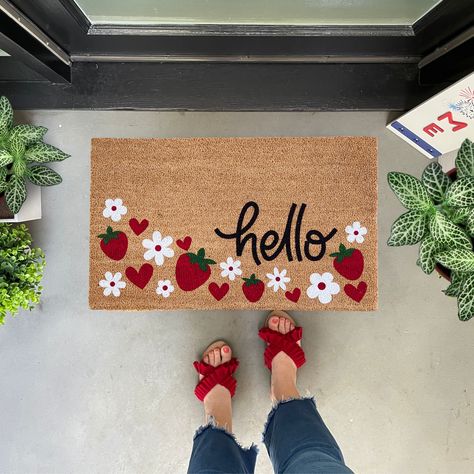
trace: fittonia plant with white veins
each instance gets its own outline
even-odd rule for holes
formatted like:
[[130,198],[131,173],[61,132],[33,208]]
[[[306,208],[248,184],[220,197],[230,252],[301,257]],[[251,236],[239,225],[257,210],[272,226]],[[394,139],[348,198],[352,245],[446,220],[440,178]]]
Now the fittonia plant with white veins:
[[388,246],[398,246],[420,244],[418,264],[425,273],[431,274],[437,262],[451,271],[451,283],[445,291],[446,296],[457,297],[459,318],[464,321],[471,319],[474,315],[474,255],[473,248],[474,226],[474,143],[467,138],[462,144],[455,161],[457,172],[456,179],[453,180],[443,172],[441,166],[436,162],[430,163],[425,169],[420,180],[408,174],[393,172],[388,173],[388,181],[391,188],[408,211],[402,215],[394,222],[388,242]]
[[61,176],[56,172],[43,164],[56,161],[62,161],[70,156],[57,148],[41,142],[47,130],[45,127],[30,125],[13,125],[13,111],[9,100],[5,97],[0,97],[0,193],[5,193],[5,197],[8,208],[16,215],[27,198],[26,181],[27,179],[35,185],[48,186],[59,184],[62,180]]

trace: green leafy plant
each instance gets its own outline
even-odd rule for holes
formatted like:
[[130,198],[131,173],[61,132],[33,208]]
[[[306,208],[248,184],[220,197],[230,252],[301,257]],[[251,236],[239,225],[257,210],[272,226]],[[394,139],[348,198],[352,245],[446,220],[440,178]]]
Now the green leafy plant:
[[9,100],[5,97],[0,97],[0,192],[5,194],[6,203],[11,212],[17,214],[27,197],[26,179],[38,186],[49,186],[58,184],[63,180],[59,174],[43,164],[56,161],[62,161],[70,156],[51,145],[42,142],[44,136],[47,131],[45,127],[24,124],[13,126],[13,111]]
[[0,224],[0,324],[3,324],[5,316],[9,313],[13,316],[18,312],[19,308],[32,309],[39,301],[42,288],[40,284],[45,263],[42,249],[32,247],[32,239],[27,227],[23,224],[15,226],[11,224]]
[[467,138],[462,144],[455,161],[457,173],[454,180],[444,173],[437,162],[430,163],[425,169],[420,180],[410,175],[392,171],[388,175],[389,185],[407,211],[394,222],[388,242],[388,246],[398,246],[420,244],[418,264],[426,274],[432,273],[437,263],[451,271],[451,283],[445,291],[446,296],[457,297],[459,318],[465,322],[474,316],[474,255],[473,248],[474,226],[474,143]]

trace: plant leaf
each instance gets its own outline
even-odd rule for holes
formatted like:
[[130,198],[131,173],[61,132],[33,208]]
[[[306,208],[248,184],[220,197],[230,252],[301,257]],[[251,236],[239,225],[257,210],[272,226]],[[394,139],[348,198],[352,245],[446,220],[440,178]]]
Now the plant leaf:
[[31,167],[27,171],[27,176],[30,181],[34,184],[40,186],[49,186],[56,185],[62,182],[61,176],[55,171],[46,166],[42,165],[36,165]]
[[15,161],[14,159],[12,170],[13,168],[13,174],[18,176],[23,177],[25,173],[27,168],[26,163],[23,159],[16,159]]
[[455,297],[459,296],[465,281],[469,275],[463,273],[451,272],[451,284],[447,288],[447,289],[442,291],[447,295],[445,296]]
[[420,243],[419,252],[419,258],[418,263],[423,272],[427,274],[431,274],[434,269],[436,264],[435,255],[443,249],[443,245],[435,240],[431,235],[427,235]]
[[447,250],[437,254],[435,258],[438,263],[451,270],[456,272],[467,273],[474,271],[474,251],[460,248]]
[[470,274],[467,278],[463,285],[460,293],[458,299],[458,315],[460,320],[465,321],[471,319],[474,315],[474,274]]
[[0,167],[4,167],[13,162],[13,156],[5,149],[0,149]]
[[471,209],[467,217],[466,224],[466,228],[469,235],[474,236],[474,209]]
[[7,188],[8,186],[8,182],[6,181],[7,173],[7,168],[5,167],[0,167],[0,193],[4,192]]
[[472,244],[470,239],[466,233],[459,227],[448,219],[445,215],[438,211],[429,218],[429,229],[432,236],[435,240],[444,245],[456,248],[464,248],[470,250],[472,249]]
[[417,211],[413,210],[407,212],[399,217],[393,224],[391,230],[391,234],[387,243],[390,246],[412,245],[418,243],[425,235],[427,231],[427,215],[422,211]]
[[6,136],[12,127],[13,121],[13,110],[9,101],[4,95],[0,99],[0,139]]
[[23,158],[26,149],[25,144],[20,137],[10,137],[7,143],[7,146],[13,158]]
[[440,164],[436,162],[432,162],[424,169],[422,176],[421,181],[433,202],[440,203],[444,200],[445,195],[451,182],[449,177],[444,173]]
[[457,174],[458,178],[468,176],[474,176],[474,143],[470,140],[466,138],[463,142],[459,150],[455,160],[455,164],[457,169]]
[[70,156],[63,152],[57,148],[51,145],[43,143],[35,143],[26,150],[25,156],[28,162],[33,162],[44,163],[58,161],[62,161]]
[[455,181],[449,188],[446,194],[446,203],[451,206],[456,207],[468,207],[474,205],[474,176],[467,176],[462,178]]
[[44,127],[25,124],[21,124],[14,127],[12,131],[10,136],[13,138],[17,138],[23,141],[26,146],[32,145],[33,143],[41,141],[48,129]]
[[7,205],[13,214],[17,214],[27,197],[27,193],[25,183],[23,178],[13,175],[9,179],[7,189],[5,193],[6,201]]
[[462,223],[462,224],[466,223],[467,220],[473,208],[467,207],[463,207],[455,209],[451,212],[450,218],[453,223],[458,224]]
[[412,176],[404,173],[396,172],[390,172],[388,175],[388,182],[391,188],[398,198],[404,207],[410,210],[428,211],[433,205],[433,204],[427,191],[419,180]]

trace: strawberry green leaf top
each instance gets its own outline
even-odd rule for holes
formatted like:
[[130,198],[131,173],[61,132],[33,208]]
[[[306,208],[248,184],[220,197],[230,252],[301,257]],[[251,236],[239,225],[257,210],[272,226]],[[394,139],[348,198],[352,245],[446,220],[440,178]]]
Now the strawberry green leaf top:
[[331,257],[335,257],[333,261],[333,266],[340,275],[350,280],[357,280],[362,274],[364,266],[364,259],[363,255],[359,249],[350,248],[348,249],[342,244],[340,244],[338,252],[330,254]]
[[103,240],[105,244],[108,244],[111,240],[116,239],[118,239],[120,234],[123,232],[119,231],[113,231],[112,227],[108,226],[105,234],[100,234],[97,236]]
[[204,272],[206,272],[209,267],[209,265],[213,264],[217,264],[216,263],[215,261],[211,259],[205,258],[205,252],[204,248],[200,248],[196,254],[192,253],[187,253],[188,256],[192,264],[196,263],[198,264],[200,269]]
[[336,257],[337,262],[341,262],[346,258],[351,256],[355,250],[354,248],[350,248],[348,249],[341,243],[339,246],[339,252],[331,253],[330,256],[332,257]]
[[249,286],[256,285],[261,282],[261,280],[257,279],[255,274],[253,274],[248,278],[243,278],[241,279],[245,281],[245,286]]

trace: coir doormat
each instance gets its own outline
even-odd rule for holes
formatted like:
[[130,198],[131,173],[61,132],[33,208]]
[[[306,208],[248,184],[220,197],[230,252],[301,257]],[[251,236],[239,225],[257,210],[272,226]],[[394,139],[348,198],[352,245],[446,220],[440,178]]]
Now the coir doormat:
[[377,172],[376,139],[368,137],[331,137],[327,138],[201,138],[179,139],[93,139],[91,167],[90,276],[90,306],[94,309],[125,310],[178,309],[225,309],[374,310],[377,306]]

